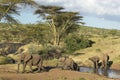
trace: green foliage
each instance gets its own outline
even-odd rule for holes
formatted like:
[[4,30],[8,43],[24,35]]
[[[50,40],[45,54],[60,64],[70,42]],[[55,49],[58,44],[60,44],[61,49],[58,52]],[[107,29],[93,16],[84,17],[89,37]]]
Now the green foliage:
[[[4,19],[8,22],[15,23],[17,23],[17,20],[13,18],[14,17],[10,15],[12,14],[16,14],[19,15],[17,8],[17,6],[16,5],[11,3],[11,4],[8,2],[4,3],[3,1],[4,0],[0,1],[1,5],[0,3],[0,14],[1,12],[0,17],[0,22],[3,18]],[[7,5],[6,6],[6,4],[7,4]]]
[[74,50],[82,49],[92,46],[93,42],[90,40],[89,40],[82,35],[80,36],[75,35],[71,35],[67,37],[66,37],[65,41],[67,50],[71,52],[76,51]]
[[46,24],[39,24],[33,25],[35,24],[23,25],[22,24],[16,25],[12,25],[10,26],[6,24],[2,24],[1,22],[0,27],[0,41],[7,42],[21,42],[26,44],[27,43],[31,42],[35,42],[39,44],[43,44],[49,42],[50,42],[51,38],[50,40],[51,37],[49,33],[50,33],[50,32]]
[[[45,45],[48,44],[48,43],[53,45],[53,40],[54,42],[53,38],[54,38],[51,31],[50,30],[50,26],[49,28],[48,24],[33,24],[21,25],[23,24],[15,25],[9,25],[4,23],[0,23],[0,42],[21,42],[26,44],[30,42],[36,42],[36,43]],[[110,32],[112,31],[110,30],[100,29],[87,27],[85,26],[80,26],[80,28],[78,28],[78,32],[79,30],[78,34],[86,36],[88,38],[95,37],[97,36],[93,36],[97,34],[98,34],[98,37],[101,36],[104,38],[111,36]],[[63,41],[68,34],[64,34],[62,38],[61,37],[60,41]],[[118,30],[115,35],[116,36],[118,36],[119,38],[120,31]],[[71,31],[69,32],[73,32],[75,31]],[[58,30],[59,32],[59,29]]]
[[9,23],[18,23],[18,19],[17,21],[12,15],[14,14],[21,15],[19,14],[19,10],[20,8],[16,5],[21,5],[22,2],[22,6],[24,3],[24,5],[28,4],[27,5],[37,6],[38,4],[33,0],[0,0],[0,22],[3,18],[3,20]]
[[42,56],[43,55],[45,55],[49,52],[47,51],[54,50],[58,50],[62,51],[62,49],[58,47],[56,47],[52,45],[50,46],[44,46],[44,47],[41,51]]
[[9,57],[0,56],[0,64],[6,64],[11,63],[11,59],[12,61],[13,59]]

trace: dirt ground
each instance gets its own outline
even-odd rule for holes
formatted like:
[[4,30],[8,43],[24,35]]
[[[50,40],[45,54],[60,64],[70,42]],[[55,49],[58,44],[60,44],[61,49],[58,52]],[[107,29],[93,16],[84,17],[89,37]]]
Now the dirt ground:
[[0,65],[0,80],[120,80],[120,79],[113,79],[107,78],[103,76],[98,75],[91,73],[83,73],[75,71],[63,70],[57,68],[53,69],[51,69],[47,72],[35,73],[23,73],[25,74],[20,73],[16,73],[16,68],[15,70],[16,66],[15,68],[16,65]]
[[111,67],[111,69],[120,70],[120,64],[113,64]]

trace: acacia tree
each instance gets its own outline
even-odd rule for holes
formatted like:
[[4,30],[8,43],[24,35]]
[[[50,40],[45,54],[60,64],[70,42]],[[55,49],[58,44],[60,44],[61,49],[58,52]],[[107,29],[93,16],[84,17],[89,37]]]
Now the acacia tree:
[[60,42],[61,39],[66,35],[72,32],[77,30],[79,25],[77,24],[80,23],[82,24],[84,22],[81,22],[81,21],[83,17],[78,14],[80,13],[76,12],[72,12],[64,11],[63,12],[64,8],[57,6],[40,6],[40,9],[37,9],[35,12],[35,14],[38,14],[43,17],[48,24],[50,29],[49,29],[51,32],[53,41],[53,45],[55,46],[59,46]]
[[0,0],[0,21],[3,19],[7,21],[8,22],[14,23],[18,23],[18,19],[17,21],[11,14],[15,14],[19,15],[19,13],[18,9],[19,9],[18,5],[27,5],[25,4],[34,6],[39,5],[33,0]]

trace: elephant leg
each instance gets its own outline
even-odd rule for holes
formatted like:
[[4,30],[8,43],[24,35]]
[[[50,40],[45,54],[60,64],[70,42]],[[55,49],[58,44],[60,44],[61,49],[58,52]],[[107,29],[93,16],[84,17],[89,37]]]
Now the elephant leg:
[[97,73],[97,65],[95,61],[94,64],[94,73]]
[[62,70],[63,68],[64,70],[65,62],[62,62],[61,66]]
[[43,65],[38,65],[37,68],[38,68],[37,72],[42,72],[40,71],[45,69],[41,66]]
[[74,69],[75,71],[79,71],[79,67],[78,67],[77,63],[74,63]]
[[99,74],[98,73],[98,62],[96,60],[96,66],[95,73]]
[[96,69],[96,62],[93,62],[94,66],[94,69]]
[[95,66],[96,64],[96,69],[98,69],[98,62],[96,60]]
[[54,67],[58,68],[59,67],[59,63],[56,63],[56,66]]
[[67,70],[68,68],[67,64],[63,63],[62,65],[62,69]]
[[42,68],[43,62],[42,58],[39,62],[38,66],[37,64],[38,70],[37,72],[40,72],[43,67]]
[[105,68],[105,62],[103,60],[102,67],[104,70]]
[[22,73],[24,73],[25,72],[26,64],[25,62],[23,65],[23,69]]
[[38,68],[37,72],[40,72],[41,70],[41,68],[38,64],[37,68]]
[[71,62],[70,67],[71,70],[74,70],[74,62]]
[[20,64],[18,64],[18,68],[17,73],[19,73],[19,70]]
[[106,65],[107,67],[106,62],[107,61],[103,61],[102,66],[103,69],[106,70]]
[[32,67],[32,65],[29,65],[30,69],[31,74],[33,72]]
[[107,68],[106,61],[104,64],[104,68],[106,71]]
[[106,61],[105,64],[105,70],[109,69],[108,68],[108,61]]
[[29,66],[31,74],[33,71],[32,67],[33,65],[33,61],[31,60],[29,60],[26,64]]
[[80,69],[78,65],[77,67],[77,71],[80,71]]
[[70,68],[72,69],[70,70],[75,70],[73,65],[72,64]]

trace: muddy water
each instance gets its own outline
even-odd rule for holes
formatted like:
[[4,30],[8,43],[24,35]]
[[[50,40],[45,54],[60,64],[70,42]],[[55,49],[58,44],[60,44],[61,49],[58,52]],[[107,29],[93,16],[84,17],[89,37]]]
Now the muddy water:
[[[120,80],[120,71],[119,70],[115,70],[109,69],[106,71],[101,70],[103,69],[99,69],[97,73],[98,74],[106,76],[110,78],[119,78]],[[94,71],[94,69],[89,67],[80,67],[80,72],[84,72],[93,73]]]

